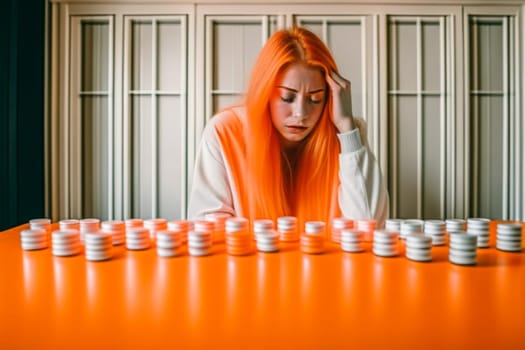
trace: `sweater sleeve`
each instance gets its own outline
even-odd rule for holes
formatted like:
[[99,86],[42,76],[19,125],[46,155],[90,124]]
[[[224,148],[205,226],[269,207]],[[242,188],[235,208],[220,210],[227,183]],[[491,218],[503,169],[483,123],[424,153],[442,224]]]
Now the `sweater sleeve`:
[[233,198],[232,191],[227,174],[226,166],[214,125],[214,123],[209,123],[204,130],[197,155],[190,194],[188,213],[188,218],[193,220],[202,218],[209,213],[220,212],[229,214],[233,216],[235,212],[233,206]]
[[346,133],[338,134],[341,146],[341,153],[339,157],[340,171],[339,169],[340,184],[338,196],[339,205],[343,216],[353,219],[363,219],[372,218],[376,220],[378,227],[383,227],[385,219],[388,217],[389,205],[388,194],[379,165],[373,154],[367,145],[362,143],[360,134],[364,131],[357,128]]

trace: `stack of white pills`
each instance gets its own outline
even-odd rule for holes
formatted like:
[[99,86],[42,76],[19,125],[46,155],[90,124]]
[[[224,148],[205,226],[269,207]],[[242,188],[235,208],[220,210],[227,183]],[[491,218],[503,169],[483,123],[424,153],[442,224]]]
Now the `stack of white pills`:
[[126,232],[126,248],[129,250],[144,250],[150,248],[151,244],[151,240],[149,230],[142,226],[135,226],[133,227],[127,227]]
[[178,256],[182,254],[183,242],[183,236],[182,231],[173,231],[167,230],[157,232],[156,239],[157,255],[161,257],[171,257]]
[[31,219],[29,222],[29,228],[32,229],[41,229],[45,230],[48,236],[48,241],[51,233],[51,220],[47,218],[41,218],[39,219]]
[[364,233],[355,229],[343,229],[341,232],[341,238],[340,242],[342,250],[348,252],[360,252],[364,251]]
[[467,232],[477,236],[477,248],[489,248],[490,219],[482,218],[467,218]]
[[167,220],[162,218],[156,218],[152,219],[149,219],[144,221],[143,226],[148,229],[150,233],[151,240],[155,241],[156,235],[157,232],[166,230],[167,228]]
[[385,222],[385,230],[399,233],[401,229],[401,225],[403,221],[402,219],[386,219]]
[[253,226],[253,230],[255,237],[258,250],[262,252],[275,252],[279,250],[279,235],[274,228],[274,224],[272,220],[268,219],[263,219],[259,220],[255,220]]
[[412,233],[405,237],[405,254],[408,259],[415,261],[419,261],[423,262],[432,260],[431,250],[433,241],[432,237],[421,234]]
[[126,231],[131,228],[139,227],[143,227],[143,220],[138,218],[133,218],[129,219],[126,219],[125,221],[125,225]]
[[78,229],[60,229],[52,233],[52,251],[53,255],[58,256],[72,256],[81,253],[82,249],[82,245],[80,239],[80,233]]
[[214,227],[213,242],[222,243],[225,239],[225,224],[227,219],[231,217],[231,215],[226,213],[211,213],[205,215],[204,220],[214,222]]
[[59,230],[75,230],[80,231],[80,221],[76,219],[65,219],[59,221]]
[[99,261],[106,260],[110,259],[113,255],[113,243],[111,234],[100,232],[97,233],[93,232],[88,232],[84,234],[85,252],[85,256],[87,260],[92,261]]
[[96,233],[100,232],[100,220],[95,218],[88,218],[80,220],[80,237],[82,243],[83,241],[86,233]]
[[331,234],[331,238],[333,242],[340,243],[341,241],[341,231],[345,229],[352,229],[354,225],[354,224],[353,220],[342,217],[338,217],[340,218],[334,218],[332,221]]
[[472,265],[476,264],[477,248],[477,236],[472,234],[467,233],[463,231],[464,232],[453,232],[449,234],[449,258],[450,262],[460,265]]
[[188,233],[188,253],[193,256],[204,256],[212,254],[213,235],[215,226],[213,222],[206,221],[202,220],[203,221],[194,221],[194,229]]
[[466,231],[466,221],[463,219],[447,219],[446,222],[446,229],[447,233],[458,232],[462,232]]
[[171,231],[179,232],[183,243],[187,242],[188,232],[193,229],[193,223],[188,220],[180,219],[182,220],[177,220],[169,221],[168,224],[168,230]]
[[422,234],[423,232],[423,225],[424,225],[422,220],[412,219],[408,220],[405,220],[401,223],[400,236],[401,239],[405,239],[407,235],[415,233],[418,234]]
[[226,234],[225,232],[226,250],[227,254],[232,255],[240,256],[241,255],[250,255],[253,251],[253,237],[250,231],[249,223],[248,219],[241,217],[232,217],[226,220]]
[[433,245],[437,246],[446,244],[446,225],[444,221],[440,220],[426,220],[424,224],[424,231],[425,235],[431,237]]
[[286,216],[277,218],[277,229],[280,236],[280,240],[286,242],[295,242],[299,240],[299,232],[297,218],[292,216]]
[[354,228],[364,233],[364,241],[369,242],[371,242],[373,238],[373,233],[377,226],[376,221],[377,220],[371,219],[359,219],[354,221]]
[[399,233],[382,230],[375,230],[373,234],[373,253],[378,256],[387,257],[397,256],[399,253]]
[[303,235],[302,234],[300,240],[301,242],[301,251],[308,254],[320,254],[325,252],[325,223],[321,221],[309,221],[305,223],[305,231]]
[[49,243],[49,239],[48,234],[46,230],[41,228],[39,229],[29,229],[20,231],[20,236],[21,246],[23,250],[35,250],[44,249],[48,247]]
[[82,251],[82,243],[80,237],[80,221],[76,219],[64,219],[59,221],[59,231],[67,231],[67,233],[54,235],[56,231],[53,233],[52,240],[53,255],[60,256],[70,256],[78,254]]
[[103,221],[101,224],[101,231],[110,234],[112,238],[113,245],[121,245],[125,243],[126,234],[126,230],[125,223],[122,221],[115,220],[115,221],[112,220],[108,221]]
[[496,242],[496,248],[499,250],[511,252],[522,252],[522,225],[517,223],[497,223]]

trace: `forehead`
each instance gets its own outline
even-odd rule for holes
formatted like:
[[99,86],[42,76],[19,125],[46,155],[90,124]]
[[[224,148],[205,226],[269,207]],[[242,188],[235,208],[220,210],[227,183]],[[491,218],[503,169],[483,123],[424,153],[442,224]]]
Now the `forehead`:
[[305,88],[309,90],[324,88],[325,84],[324,76],[321,69],[301,64],[292,64],[284,70],[277,80],[277,85],[292,88],[298,90]]

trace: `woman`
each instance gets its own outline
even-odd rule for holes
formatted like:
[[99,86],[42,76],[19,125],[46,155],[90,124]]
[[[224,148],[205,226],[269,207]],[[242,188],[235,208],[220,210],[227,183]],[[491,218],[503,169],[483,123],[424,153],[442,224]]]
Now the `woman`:
[[280,216],[297,216],[301,222],[316,220],[331,222],[332,218],[342,216],[354,219],[376,219],[380,227],[388,214],[388,196],[378,164],[366,143],[364,120],[353,119],[350,83],[338,74],[336,64],[328,49],[316,35],[303,28],[295,28],[278,31],[268,40],[255,63],[243,105],[226,109],[210,119],[204,131],[196,161],[188,215],[192,220],[210,213],[223,212],[235,216],[243,216],[253,220],[266,218],[275,219]]

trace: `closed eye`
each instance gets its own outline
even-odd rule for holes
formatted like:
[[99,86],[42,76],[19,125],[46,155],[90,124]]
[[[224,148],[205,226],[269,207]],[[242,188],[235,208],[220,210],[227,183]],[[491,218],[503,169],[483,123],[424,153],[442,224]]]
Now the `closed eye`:
[[322,92],[318,92],[314,94],[311,94],[309,98],[311,103],[316,104],[322,103],[324,100],[324,91]]
[[281,100],[286,103],[291,103],[295,100],[295,96],[281,96]]

